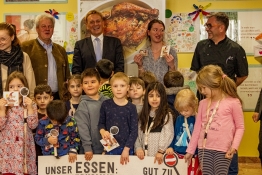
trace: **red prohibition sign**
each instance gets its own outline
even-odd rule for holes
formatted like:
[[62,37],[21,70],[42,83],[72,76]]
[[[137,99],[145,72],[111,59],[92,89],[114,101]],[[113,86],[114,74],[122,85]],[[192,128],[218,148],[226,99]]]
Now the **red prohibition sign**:
[[165,165],[169,167],[173,167],[177,175],[179,175],[179,173],[175,166],[176,166],[178,162],[178,158],[176,154],[169,155],[165,154],[164,157],[164,161]]

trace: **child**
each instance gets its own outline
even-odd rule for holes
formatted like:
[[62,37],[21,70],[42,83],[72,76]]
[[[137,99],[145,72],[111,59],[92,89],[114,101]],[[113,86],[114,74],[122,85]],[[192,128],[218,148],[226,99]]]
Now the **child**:
[[[177,93],[174,105],[175,109],[181,114],[177,117],[175,124],[174,131],[174,138],[171,144],[167,150],[166,149],[166,154],[174,154],[174,152],[179,153],[177,154],[185,155],[186,154],[186,150],[192,134],[194,128],[196,111],[198,106],[198,100],[193,91],[192,91],[188,89],[182,89]],[[191,174],[191,168],[195,166],[195,170],[197,170],[198,160],[197,158],[193,158],[195,162],[194,165],[188,167],[188,174]]]
[[[80,141],[78,131],[75,120],[73,117],[67,115],[66,105],[63,101],[59,100],[53,100],[48,104],[46,109],[47,113],[47,116],[41,119],[37,128],[35,139],[36,143],[41,147],[43,155],[54,155],[54,147],[57,147],[57,156],[60,157],[69,154],[69,162],[73,163],[77,158],[77,152]],[[53,129],[57,130],[59,135],[56,137],[51,135],[51,130]]]
[[131,98],[132,102],[136,107],[137,111],[137,112],[139,115],[141,111],[143,106],[143,99],[145,90],[145,86],[144,81],[137,77],[130,77],[129,81],[129,85],[130,87],[128,93],[129,98]]
[[179,114],[175,108],[174,107],[174,102],[176,98],[176,95],[180,90],[185,89],[189,89],[190,87],[186,85],[185,87],[184,84],[184,78],[182,74],[178,71],[168,71],[164,76],[164,84],[166,88],[167,98],[169,107],[170,107],[175,115],[175,119]]
[[113,95],[111,87],[109,81],[110,77],[114,74],[114,65],[110,60],[106,59],[102,59],[98,61],[96,65],[96,70],[99,72],[101,81],[100,84],[99,92],[100,92],[105,96],[111,98],[113,98]]
[[75,112],[78,107],[81,95],[82,95],[81,78],[81,76],[77,74],[73,74],[75,75],[71,75],[68,80],[64,84],[63,100],[65,101],[68,113],[69,116],[73,116],[74,117]]
[[143,80],[145,84],[145,90],[147,88],[148,84],[156,82],[157,80],[156,76],[151,72],[149,71],[146,71],[142,72],[139,76],[139,78]]
[[81,85],[86,95],[82,95],[81,98],[80,103],[76,112],[75,115],[79,130],[79,132],[82,144],[80,151],[81,154],[85,154],[85,158],[87,161],[91,160],[94,154],[101,154],[103,151],[103,147],[100,141],[102,138],[99,133],[98,127],[97,127],[99,119],[100,113],[100,109],[102,102],[109,98],[103,96],[99,91],[100,82],[100,78],[99,74],[97,70],[93,68],[87,68],[81,75]]
[[116,134],[114,136],[120,146],[106,153],[110,155],[121,155],[120,164],[127,164],[129,161],[129,155],[133,155],[134,151],[133,147],[137,136],[137,125],[138,123],[136,107],[132,103],[127,100],[127,94],[129,87],[129,78],[123,72],[119,72],[115,74],[110,80],[110,84],[112,88],[112,91],[114,95],[113,99],[110,99],[103,102],[100,111],[99,128],[101,135],[104,140],[110,140],[110,128],[113,127],[118,128],[119,132]]
[[42,84],[40,84],[36,86],[34,90],[34,98],[36,103],[38,107],[38,111],[37,109],[38,115],[38,117],[39,121],[42,117],[46,116],[46,108],[47,106],[53,99],[51,87],[48,85]]
[[160,165],[163,161],[163,155],[170,144],[174,136],[173,117],[168,107],[166,94],[165,89],[163,84],[159,82],[155,82],[148,85],[145,95],[143,108],[139,117],[139,126],[138,137],[135,144],[135,148],[136,154],[139,159],[143,159],[145,155],[146,156],[154,156],[155,158],[154,163],[157,161]]
[[219,66],[209,65],[201,69],[198,74],[196,81],[198,87],[201,93],[207,97],[200,102],[194,130],[190,142],[186,151],[187,153],[185,157],[186,161],[190,161],[198,145],[198,153],[202,168],[203,174],[227,174],[231,159],[238,148],[244,132],[244,121],[242,109],[241,100],[238,95],[235,82],[224,74],[222,70]]
[[[38,111],[37,109],[38,115],[38,121],[47,115],[46,110],[48,104],[53,100],[52,91],[50,86],[45,84],[40,84],[36,86],[34,90],[34,95],[35,101],[38,107]],[[38,156],[41,156],[42,154],[41,147],[39,145],[35,144],[36,154],[36,162],[38,167]],[[32,131],[34,135],[36,133],[36,129],[35,129]]]
[[[19,106],[4,106],[7,104],[7,100],[3,98],[0,99],[0,157],[1,159],[0,172],[4,174],[7,173],[12,173],[17,175],[32,174],[37,174],[36,170],[35,155],[35,148],[32,131],[30,130],[37,127],[38,122],[37,115],[37,108],[35,103],[28,97],[23,97],[19,94]],[[5,91],[11,91],[9,92],[19,91],[23,87],[28,87],[27,81],[24,75],[20,72],[15,71],[9,75],[6,82]],[[24,110],[27,110],[26,123],[27,123],[26,132],[24,129],[25,125],[24,120]],[[26,164],[23,163],[26,162]]]

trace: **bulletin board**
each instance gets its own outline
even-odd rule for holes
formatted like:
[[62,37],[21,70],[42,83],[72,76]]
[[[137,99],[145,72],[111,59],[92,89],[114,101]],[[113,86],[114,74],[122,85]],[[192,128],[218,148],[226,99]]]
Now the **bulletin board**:
[[246,111],[254,112],[256,105],[262,86],[262,66],[260,65],[249,65],[249,74],[247,79],[239,86],[238,85],[237,91],[239,95],[243,102],[243,110]]

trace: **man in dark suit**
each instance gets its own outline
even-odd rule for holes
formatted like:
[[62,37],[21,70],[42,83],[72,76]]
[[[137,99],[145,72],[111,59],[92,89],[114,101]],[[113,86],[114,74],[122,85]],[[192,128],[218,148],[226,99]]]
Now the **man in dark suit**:
[[260,119],[260,123],[259,138],[258,150],[259,152],[259,157],[261,161],[261,167],[262,165],[262,119],[261,115],[262,111],[262,90],[261,88],[260,94],[258,98],[256,106],[255,111],[252,117],[254,122],[257,123]]
[[124,72],[124,62],[123,49],[120,40],[117,38],[106,36],[103,35],[104,24],[103,17],[101,13],[95,10],[92,10],[86,14],[86,21],[87,29],[91,32],[91,36],[76,42],[74,50],[74,53],[72,69],[72,73],[75,74],[77,73],[80,74],[87,68],[94,68],[97,62],[101,59],[108,59],[114,63],[114,72]]

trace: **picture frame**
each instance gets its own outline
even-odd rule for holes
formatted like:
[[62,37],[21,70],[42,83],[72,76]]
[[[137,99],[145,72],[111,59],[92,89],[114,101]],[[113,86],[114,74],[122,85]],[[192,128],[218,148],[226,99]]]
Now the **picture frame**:
[[7,4],[36,4],[40,3],[38,4],[49,3],[68,3],[68,0],[4,0],[4,3]]

